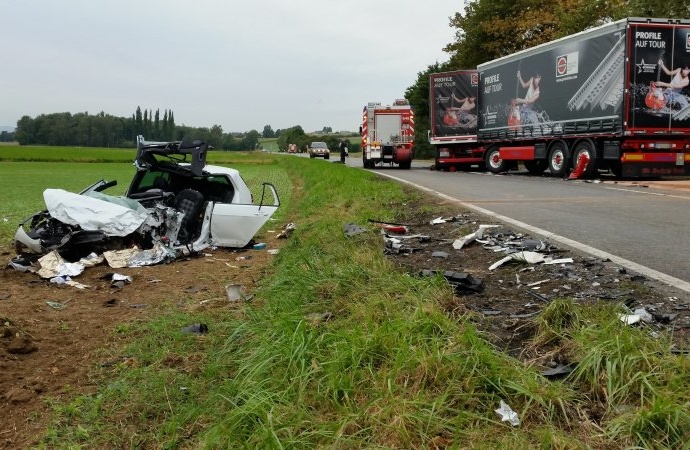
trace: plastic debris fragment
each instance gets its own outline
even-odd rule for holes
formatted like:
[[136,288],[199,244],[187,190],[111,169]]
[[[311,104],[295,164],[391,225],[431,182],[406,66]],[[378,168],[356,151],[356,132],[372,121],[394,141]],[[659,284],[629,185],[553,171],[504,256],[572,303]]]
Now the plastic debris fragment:
[[457,250],[462,249],[466,245],[474,241],[475,240],[482,239],[484,231],[489,228],[494,228],[500,225],[479,225],[479,228],[475,232],[468,234],[461,238],[454,241],[453,244],[453,248]]
[[500,404],[499,408],[495,409],[495,412],[501,416],[501,420],[508,422],[513,426],[518,426],[520,423],[520,421],[517,413],[511,409],[509,405],[502,400],[500,400]]
[[535,264],[543,262],[545,257],[539,253],[527,251],[523,251],[510,254],[504,258],[491,265],[488,270],[493,270],[497,268],[505,263],[509,261],[514,261],[525,262],[531,264]]

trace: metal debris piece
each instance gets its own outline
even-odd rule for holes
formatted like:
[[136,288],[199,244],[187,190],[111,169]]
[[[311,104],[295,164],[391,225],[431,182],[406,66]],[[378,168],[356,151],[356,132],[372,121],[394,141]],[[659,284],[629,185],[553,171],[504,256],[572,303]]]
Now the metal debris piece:
[[102,254],[111,268],[123,268],[128,267],[130,259],[136,255],[140,250],[136,247],[127,249],[107,251]]
[[469,292],[474,293],[480,292],[484,289],[481,279],[473,277],[471,274],[465,272],[447,271],[443,271],[443,272],[425,269],[420,272],[420,276],[435,276],[439,274],[443,276],[446,281],[454,288],[455,293],[462,295]]
[[449,254],[447,252],[439,251],[433,251],[431,255],[432,257],[442,259],[448,258]]
[[384,237],[384,244],[386,253],[390,253],[401,254],[411,253],[416,250],[403,244],[401,240],[396,238],[390,237]]
[[546,250],[546,245],[543,241],[534,239],[524,239],[521,246],[523,250],[534,251]]
[[534,291],[530,290],[531,291],[526,291],[529,295],[544,302],[548,302],[549,301],[549,297],[546,296],[546,295],[538,293]]
[[229,284],[225,286],[227,298],[232,302],[240,300],[244,297],[243,290],[243,286],[239,284]]
[[653,321],[652,315],[648,312],[647,312],[645,308],[638,308],[633,311],[632,314],[623,314],[619,315],[620,320],[624,322],[627,325],[632,325],[641,321],[645,322],[649,322]]
[[453,248],[457,250],[462,249],[466,245],[478,239],[483,239],[484,231],[489,228],[495,228],[500,226],[498,225],[479,225],[478,229],[474,232],[466,235],[463,237],[458,239],[453,242]]
[[16,258],[8,262],[8,266],[20,272],[35,272],[35,268],[32,267],[28,261],[20,260]]
[[552,265],[561,264],[574,263],[574,262],[573,258],[563,258],[557,259],[545,258],[544,263],[544,265]]
[[76,276],[80,274],[84,271],[84,266],[78,263],[70,263],[64,260],[57,251],[53,251],[38,259],[40,266],[38,273],[42,278],[52,278],[62,276]]
[[288,223],[284,228],[276,237],[280,239],[285,239],[289,237],[295,229],[296,227],[294,223]]
[[367,231],[365,228],[353,223],[343,224],[343,229],[346,236],[350,237],[359,234],[363,233]]
[[500,400],[499,408],[495,409],[494,411],[501,416],[501,421],[505,421],[509,422],[513,426],[518,426],[520,423],[520,421],[517,413],[511,409],[509,405],[502,400]]
[[566,365],[560,364],[553,368],[542,371],[540,375],[547,377],[552,377],[562,375],[567,375],[573,371],[572,365]]
[[652,316],[654,319],[656,321],[663,324],[668,324],[674,320],[677,316],[679,314],[673,313],[652,313]]
[[544,255],[534,252],[524,251],[512,253],[500,260],[490,266],[488,270],[493,270],[497,268],[503,264],[509,261],[514,261],[525,262],[531,264],[535,264],[540,263],[544,261]]
[[209,332],[207,324],[203,323],[199,323],[197,324],[193,324],[188,326],[181,329],[182,334],[192,334],[190,333],[199,334],[204,334]]
[[65,308],[67,303],[71,300],[68,300],[63,303],[52,301],[46,301],[46,304],[53,309],[57,310],[61,310]]

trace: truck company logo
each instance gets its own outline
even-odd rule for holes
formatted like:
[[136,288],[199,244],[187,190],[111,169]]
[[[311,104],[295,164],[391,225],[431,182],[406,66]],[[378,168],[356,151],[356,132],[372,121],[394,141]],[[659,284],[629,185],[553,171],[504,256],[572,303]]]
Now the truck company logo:
[[[471,76],[471,85],[473,86],[477,86],[478,84],[479,77],[477,73],[473,73]],[[690,40],[690,36],[689,34],[689,38]]]
[[556,57],[556,76],[557,78],[566,76],[575,75],[578,73],[579,65],[579,52],[574,52],[563,55]]
[[655,63],[645,63],[644,59],[642,59],[640,63],[636,64],[637,70],[637,74],[646,73],[654,73],[656,72],[657,64]]

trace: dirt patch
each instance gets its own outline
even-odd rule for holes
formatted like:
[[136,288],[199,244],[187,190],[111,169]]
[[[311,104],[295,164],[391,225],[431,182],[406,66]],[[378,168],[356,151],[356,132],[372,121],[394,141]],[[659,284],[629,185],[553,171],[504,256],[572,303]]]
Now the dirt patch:
[[[285,241],[276,237],[278,231],[256,236],[257,241],[267,243],[266,249],[241,251],[215,250],[169,264],[139,268],[114,270],[104,265],[88,269],[76,280],[90,287],[82,290],[53,285],[32,275],[8,269],[0,271],[0,448],[24,448],[36,442],[45,430],[50,416],[46,398],[66,399],[75,395],[93,393],[98,388],[91,376],[94,368],[113,363],[105,350],[123,344],[117,328],[130,323],[147,321],[172,310],[199,311],[232,307],[226,297],[225,284],[242,284],[249,295],[269,269],[273,257],[267,250],[281,247]],[[506,255],[488,248],[489,244],[474,242],[457,251],[451,246],[454,239],[477,230],[480,224],[491,223],[454,205],[431,198],[405,204],[406,237],[419,234],[424,237],[402,239],[398,251],[388,248],[389,257],[404,271],[418,276],[423,270],[468,274],[482,285],[477,291],[460,289],[452,300],[442,306],[451,317],[471,313],[479,327],[499,346],[519,357],[530,335],[530,323],[554,298],[571,297],[582,302],[623,302],[632,309],[643,307],[654,317],[646,326],[655,331],[673,331],[680,348],[686,344],[690,323],[690,298],[608,262],[544,243],[550,250],[546,255],[553,258],[573,258],[573,263],[549,265],[508,262],[493,270],[488,267]],[[538,239],[520,234],[504,226],[485,231],[497,244],[509,241],[534,244]],[[132,283],[115,288],[105,276],[113,272],[133,277]],[[441,206],[445,222],[432,225],[429,205],[434,202]],[[9,260],[15,254],[6,246],[0,256]],[[379,232],[375,224],[361,224],[371,232]],[[386,249],[382,238],[380,251]]]
[[[0,415],[0,448],[7,449],[25,448],[35,443],[45,430],[50,416],[46,398],[68,398],[74,395],[93,393],[98,387],[90,377],[94,368],[112,363],[103,349],[121,344],[117,328],[136,322],[142,322],[174,310],[199,311],[206,309],[233,308],[227,297],[225,286],[232,283],[243,285],[245,294],[251,294],[273,258],[268,250],[279,248],[286,241],[275,238],[279,230],[256,239],[267,243],[266,249],[232,251],[225,249],[208,250],[197,256],[167,264],[137,268],[113,269],[105,265],[89,268],[74,280],[89,286],[85,289],[53,284],[34,275],[7,268],[0,270]],[[113,286],[108,275],[114,272],[132,277],[132,282],[121,287]],[[14,252],[4,246],[0,256],[7,261],[14,257]]]

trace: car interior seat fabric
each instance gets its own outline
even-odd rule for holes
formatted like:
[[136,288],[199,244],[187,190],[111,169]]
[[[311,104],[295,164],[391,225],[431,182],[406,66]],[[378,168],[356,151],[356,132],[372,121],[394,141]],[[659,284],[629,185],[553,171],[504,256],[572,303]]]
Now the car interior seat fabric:
[[179,192],[175,198],[174,207],[177,211],[184,213],[180,228],[178,235],[179,242],[184,243],[190,242],[193,238],[198,225],[200,215],[204,205],[204,197],[200,192],[190,189],[184,189]]

